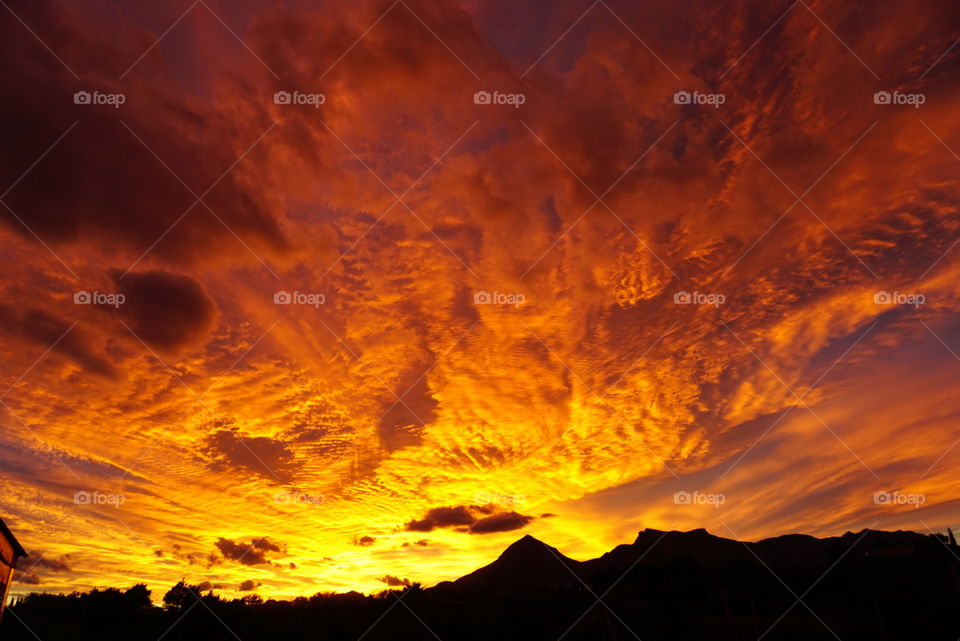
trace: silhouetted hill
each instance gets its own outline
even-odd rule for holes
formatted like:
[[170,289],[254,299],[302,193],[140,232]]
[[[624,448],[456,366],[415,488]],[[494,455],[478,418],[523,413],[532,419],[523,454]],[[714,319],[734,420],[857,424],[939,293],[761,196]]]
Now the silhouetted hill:
[[423,590],[419,585],[369,596],[354,593],[319,595],[290,602],[262,601],[257,597],[226,601],[181,582],[164,596],[165,608],[150,607],[145,587],[67,595],[31,595],[14,606],[0,628],[3,641],[70,641],[127,639],[285,641],[332,639],[465,641],[639,639],[646,641],[695,639],[724,641],[827,639],[885,641],[913,639],[955,641],[960,635],[960,549],[945,536],[869,530],[825,538],[794,534],[749,543],[716,536],[702,529],[685,532],[646,529],[630,544],[620,545],[596,559],[576,561],[529,535],[510,545],[494,562],[456,580]]
[[495,592],[503,590],[525,589],[540,587],[579,584],[577,577],[583,574],[582,564],[563,555],[556,549],[531,536],[527,535],[508,547],[494,562],[460,578],[453,582],[445,582],[431,589],[439,589],[453,588],[478,592]]

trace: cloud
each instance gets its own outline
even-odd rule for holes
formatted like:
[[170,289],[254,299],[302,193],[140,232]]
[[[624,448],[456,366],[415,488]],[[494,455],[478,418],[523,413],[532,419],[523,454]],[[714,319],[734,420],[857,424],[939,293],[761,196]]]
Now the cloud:
[[355,545],[363,547],[367,547],[372,546],[376,540],[373,536],[365,535],[358,538],[355,537],[353,543]]
[[263,477],[280,481],[288,481],[293,471],[293,453],[284,441],[263,436],[253,437],[243,435],[237,428],[215,430],[204,439],[204,452],[213,459],[212,466],[216,468],[230,467],[239,468]]
[[411,585],[410,579],[404,578],[403,579],[390,575],[386,575],[377,579],[377,580],[382,582],[392,587],[405,586]]
[[[278,203],[249,172],[249,165],[240,165],[224,173],[271,124],[263,108],[240,116],[227,101],[206,101],[190,94],[163,73],[131,73],[121,84],[115,81],[144,49],[134,34],[142,33],[138,27],[109,42],[92,36],[90,29],[111,30],[110,21],[94,12],[61,12],[50,2],[18,3],[16,10],[27,24],[43,25],[62,53],[85,71],[81,81],[34,55],[32,36],[18,21],[2,25],[0,59],[11,60],[22,51],[32,52],[3,78],[4,92],[32,85],[34,100],[5,101],[0,107],[0,118],[23,125],[9,131],[2,164],[4,175],[19,174],[40,156],[40,150],[70,130],[5,198],[25,226],[4,208],[0,219],[9,230],[34,243],[34,234],[52,247],[96,243],[128,265],[148,251],[148,259],[179,265],[196,264],[234,253],[239,239],[259,253],[282,252],[290,247],[278,218]],[[122,124],[115,108],[73,104],[72,96],[79,91],[125,94]],[[209,207],[192,203],[221,177],[220,183],[203,198]]]
[[405,548],[414,545],[420,547],[425,547],[429,546],[429,541],[425,539],[420,539],[413,542],[412,543],[408,541],[405,542],[400,546]]
[[524,527],[533,521],[536,517],[524,515],[512,511],[493,515],[480,519],[471,525],[469,532],[476,534],[483,534],[516,530]]
[[4,331],[16,340],[23,340],[46,349],[52,347],[53,352],[67,358],[83,370],[110,379],[117,379],[120,375],[118,369],[107,359],[97,353],[98,346],[94,344],[94,340],[84,328],[71,327],[72,324],[44,310],[26,307],[19,307],[7,304],[0,304],[0,331]]
[[262,584],[250,579],[244,581],[238,586],[238,590],[242,592],[245,591],[253,591]]
[[28,585],[40,585],[42,582],[38,574],[35,571],[30,570],[22,572],[16,570],[14,574],[14,579],[16,582]]
[[69,561],[69,554],[56,557],[34,550],[25,557],[20,558],[15,569],[15,582],[31,585],[39,585],[43,583],[43,579],[41,575],[67,573],[72,571]]
[[476,522],[477,518],[467,506],[457,506],[455,507],[439,507],[430,509],[422,519],[410,521],[405,524],[405,530],[419,532],[429,532],[436,528],[443,528],[457,526],[469,526]]
[[537,518],[512,511],[508,512],[498,511],[494,506],[457,506],[431,508],[422,519],[407,522],[404,527],[406,531],[421,532],[429,532],[437,528],[455,528],[459,531],[477,534],[484,534],[521,529]]
[[217,305],[199,283],[189,276],[161,271],[125,274],[115,269],[112,273],[115,282],[125,299],[118,311],[126,320],[135,335],[153,348],[168,353],[175,353],[202,340],[213,327],[217,316]]
[[209,581],[204,581],[197,585],[198,592],[204,592],[224,588],[221,584],[217,583],[213,583]]
[[221,537],[214,543],[225,559],[250,566],[265,564],[270,564],[271,560],[267,557],[271,554],[281,555],[285,552],[280,545],[271,541],[267,537],[255,538],[249,543],[237,542]]
[[391,451],[419,443],[422,429],[435,419],[436,400],[431,396],[425,378],[418,373],[412,372],[402,379],[392,403],[388,396],[386,409],[379,422],[379,434],[384,447]]

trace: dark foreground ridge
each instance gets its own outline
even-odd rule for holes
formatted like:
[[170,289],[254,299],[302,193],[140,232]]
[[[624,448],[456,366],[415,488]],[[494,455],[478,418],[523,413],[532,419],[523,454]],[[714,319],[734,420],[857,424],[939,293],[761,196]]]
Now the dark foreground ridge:
[[169,591],[163,608],[151,606],[145,586],[70,595],[31,595],[13,605],[0,628],[3,641],[71,641],[129,639],[274,641],[483,640],[587,640],[616,639],[669,640],[826,639],[886,641],[912,639],[955,641],[960,635],[960,550],[951,536],[869,530],[823,539],[794,534],[748,543],[717,537],[704,530],[666,532],[646,529],[631,544],[619,546],[599,558],[581,562],[564,557],[559,551],[527,535],[507,548],[496,561],[457,580],[425,589],[418,585],[370,596],[358,594],[321,594],[292,601],[261,601],[256,597],[228,601],[181,583]]

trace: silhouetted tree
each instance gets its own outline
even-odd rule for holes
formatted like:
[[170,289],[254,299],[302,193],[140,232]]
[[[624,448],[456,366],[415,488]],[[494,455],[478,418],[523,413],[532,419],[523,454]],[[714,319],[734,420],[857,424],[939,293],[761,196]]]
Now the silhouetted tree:
[[183,578],[177,584],[170,588],[164,596],[163,601],[167,608],[179,610],[189,607],[200,598],[200,594],[199,587],[195,585],[187,585]]
[[136,584],[124,592],[125,600],[130,608],[149,608],[153,606],[150,598],[151,592],[145,584]]

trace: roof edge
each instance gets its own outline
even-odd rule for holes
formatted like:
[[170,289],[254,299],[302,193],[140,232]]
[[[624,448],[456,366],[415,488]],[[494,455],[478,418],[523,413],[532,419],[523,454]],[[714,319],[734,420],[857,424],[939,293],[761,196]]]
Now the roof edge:
[[1,517],[0,520],[0,534],[1,534],[10,541],[14,549],[14,557],[24,557],[28,556],[27,552],[22,547],[13,533],[5,523]]

